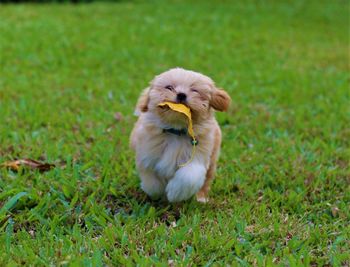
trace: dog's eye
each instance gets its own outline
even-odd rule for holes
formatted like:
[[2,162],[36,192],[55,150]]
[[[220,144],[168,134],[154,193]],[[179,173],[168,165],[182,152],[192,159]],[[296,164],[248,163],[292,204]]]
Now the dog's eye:
[[164,87],[166,88],[164,89],[173,90],[174,90],[174,87],[172,85],[168,85]]
[[198,93],[198,90],[197,90],[193,88],[191,88],[191,91],[197,93]]

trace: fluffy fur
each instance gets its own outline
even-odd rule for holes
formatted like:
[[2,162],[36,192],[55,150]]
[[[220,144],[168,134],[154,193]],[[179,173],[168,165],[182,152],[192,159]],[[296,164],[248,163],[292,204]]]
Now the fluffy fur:
[[[210,78],[202,74],[180,68],[174,68],[155,77],[148,88],[144,90],[138,101],[135,112],[139,117],[131,134],[130,142],[131,146],[136,152],[136,163],[141,179],[141,187],[145,193],[156,199],[165,195],[170,202],[177,202],[187,200],[197,193],[197,200],[203,202],[208,201],[208,191],[215,174],[216,164],[219,153],[221,141],[221,132],[218,124],[214,116],[214,110],[227,111],[231,100],[229,96],[224,90],[218,89]],[[159,107],[158,104],[165,101],[178,102],[177,96],[180,92],[187,96],[185,103],[191,110],[193,122],[193,128],[199,143],[197,147],[194,159],[184,167],[179,167],[182,163],[187,162],[191,155],[192,148],[189,136],[179,136],[169,133],[163,132],[163,129],[170,128],[180,129],[187,128],[187,118],[180,114],[166,107]]]

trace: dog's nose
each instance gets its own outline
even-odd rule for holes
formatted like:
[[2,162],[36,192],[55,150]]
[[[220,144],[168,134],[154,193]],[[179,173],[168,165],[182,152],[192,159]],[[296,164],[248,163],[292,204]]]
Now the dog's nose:
[[186,101],[187,96],[185,95],[187,94],[182,93],[178,93],[177,96],[177,102],[181,103]]

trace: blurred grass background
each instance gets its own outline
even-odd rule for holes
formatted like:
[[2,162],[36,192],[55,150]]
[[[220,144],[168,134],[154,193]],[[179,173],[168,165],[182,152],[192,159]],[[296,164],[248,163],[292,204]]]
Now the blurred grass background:
[[[89,4],[40,4],[0,5],[0,162],[20,158],[33,158],[54,163],[59,167],[47,173],[0,171],[0,265],[99,265],[106,264],[173,265],[249,264],[262,265],[349,265],[349,134],[350,99],[349,80],[349,1],[170,1],[124,2],[100,2]],[[192,201],[176,206],[149,201],[140,190],[132,153],[128,147],[128,137],[134,123],[133,108],[140,92],[156,74],[175,66],[196,70],[208,75],[229,92],[233,100],[231,111],[217,116],[223,130],[224,137],[217,178],[213,186],[210,205],[201,205]]]

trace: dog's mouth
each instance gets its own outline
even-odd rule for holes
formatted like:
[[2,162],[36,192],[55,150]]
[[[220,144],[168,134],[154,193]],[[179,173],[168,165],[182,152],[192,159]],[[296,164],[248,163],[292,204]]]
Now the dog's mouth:
[[[165,105],[163,105],[159,104],[158,107],[160,110],[167,111],[172,110],[169,106]],[[168,102],[176,104],[181,104],[185,106],[191,110],[191,112],[193,112],[192,108],[189,106],[187,102],[186,103],[182,103],[171,101],[165,101],[163,102]]]

